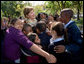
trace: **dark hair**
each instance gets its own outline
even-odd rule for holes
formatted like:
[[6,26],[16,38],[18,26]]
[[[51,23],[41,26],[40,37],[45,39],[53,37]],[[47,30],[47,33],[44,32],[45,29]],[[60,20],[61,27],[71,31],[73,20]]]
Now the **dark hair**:
[[21,16],[18,18],[22,20],[24,18]]
[[48,14],[47,13],[43,13],[45,16],[46,14],[46,20],[48,18]]
[[36,26],[37,30],[38,28],[40,32],[42,32],[46,30],[46,24],[41,22],[38,22]]
[[51,28],[51,29],[56,31],[58,36],[60,36],[64,35],[64,40],[67,44],[69,41],[68,40],[68,36],[67,29],[64,29],[64,24],[63,26],[62,22],[58,22],[60,21],[56,22],[53,22]]
[[64,33],[64,27],[63,23],[59,22],[53,22],[51,26],[51,30],[55,30],[57,32],[57,36],[62,36]]
[[27,31],[27,27],[31,27],[32,29],[31,25],[30,25],[26,23],[23,25],[23,27],[22,31]]
[[27,35],[29,40],[35,43],[35,39],[37,34],[35,33],[30,33]]
[[42,14],[46,15],[46,20],[48,17],[48,15],[46,13],[42,12],[40,14],[39,12],[36,18],[38,22],[39,20],[40,22],[41,18],[40,15]]
[[38,13],[38,15],[36,17],[37,21],[40,21],[40,13]]
[[36,33],[36,26],[34,26],[32,27],[33,33]]
[[19,18],[15,18],[11,20],[10,24],[14,25],[18,19]]
[[57,21],[57,18],[60,16],[57,14],[54,15],[54,20]]
[[38,22],[39,21],[41,20],[40,15],[43,14],[42,12],[40,14],[39,12],[36,18]]
[[50,16],[54,17],[51,13],[48,17]]

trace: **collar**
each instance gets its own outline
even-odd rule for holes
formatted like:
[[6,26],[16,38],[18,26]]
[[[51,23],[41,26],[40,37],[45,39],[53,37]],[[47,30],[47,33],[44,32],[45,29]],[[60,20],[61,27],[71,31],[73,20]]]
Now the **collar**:
[[[30,19],[26,18],[26,21],[33,21]],[[34,21],[37,21],[35,18]]]
[[59,37],[61,38],[58,38],[54,40],[53,39],[52,37],[50,40],[50,44],[54,44],[52,43],[57,42],[65,39],[63,37]]
[[38,35],[46,33],[46,31],[42,32]]
[[73,22],[75,22],[71,20],[66,24],[65,24],[64,28],[68,28],[66,27]]

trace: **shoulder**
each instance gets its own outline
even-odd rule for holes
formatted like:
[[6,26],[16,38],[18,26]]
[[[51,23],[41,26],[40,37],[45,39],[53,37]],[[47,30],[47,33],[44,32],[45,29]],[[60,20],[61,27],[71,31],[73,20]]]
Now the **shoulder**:
[[25,21],[27,24],[30,20],[29,19],[25,19]]
[[37,22],[37,19],[34,19],[35,22]]
[[69,28],[70,28],[76,25],[75,21],[73,21],[66,27]]
[[69,30],[78,30],[79,32],[79,29],[75,22],[74,20],[72,23],[71,22],[67,28]]
[[57,42],[54,42],[54,45],[65,45],[65,41],[63,40],[61,40]]

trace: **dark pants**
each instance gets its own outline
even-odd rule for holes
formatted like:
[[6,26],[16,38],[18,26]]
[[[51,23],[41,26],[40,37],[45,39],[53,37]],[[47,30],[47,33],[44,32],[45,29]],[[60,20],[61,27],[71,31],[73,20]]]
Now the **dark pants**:
[[26,63],[26,56],[22,53],[21,52],[20,63]]
[[15,62],[11,60],[7,60],[3,59],[4,60],[0,63],[9,63],[7,64],[11,63],[15,63]]
[[71,64],[72,60],[71,59],[71,55],[70,54],[65,52],[65,53],[60,54],[62,53],[58,54],[55,55],[55,56],[57,59],[57,63],[55,64]]

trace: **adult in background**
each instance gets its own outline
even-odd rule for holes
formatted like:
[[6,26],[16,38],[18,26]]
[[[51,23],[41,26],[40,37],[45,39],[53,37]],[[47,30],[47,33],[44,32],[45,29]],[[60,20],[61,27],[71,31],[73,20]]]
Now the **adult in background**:
[[31,7],[25,7],[23,11],[25,18],[25,22],[33,27],[36,26],[37,22],[37,20],[35,18],[35,13],[33,8]]
[[41,21],[45,21],[46,22],[48,15],[45,13],[41,12],[40,14],[39,12],[36,18],[38,22]]

